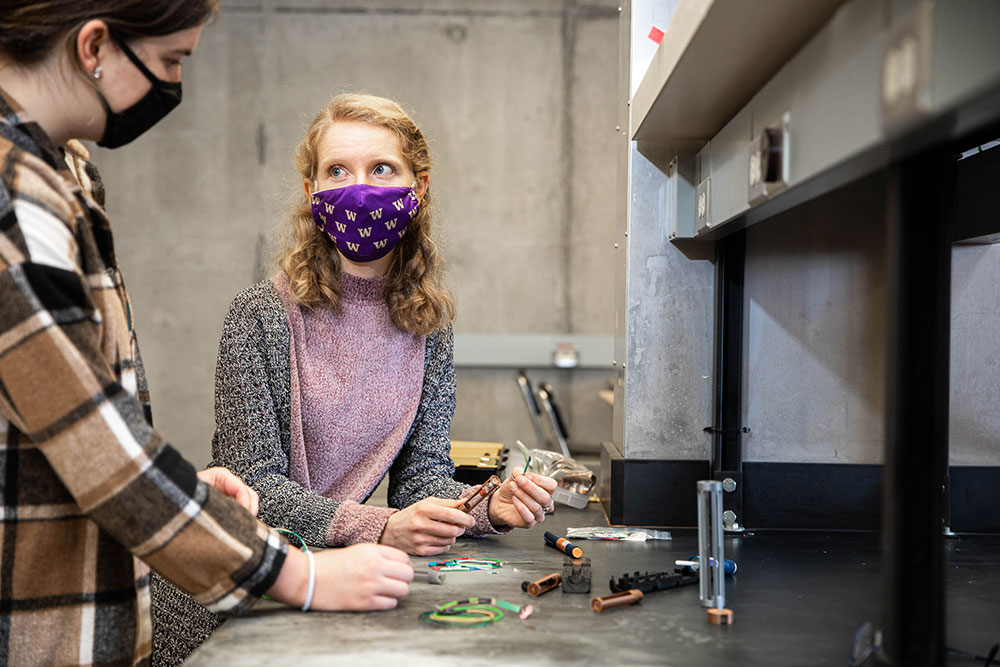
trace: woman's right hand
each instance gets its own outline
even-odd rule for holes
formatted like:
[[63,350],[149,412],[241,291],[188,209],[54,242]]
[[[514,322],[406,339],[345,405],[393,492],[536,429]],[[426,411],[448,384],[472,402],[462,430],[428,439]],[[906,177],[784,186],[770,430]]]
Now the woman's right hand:
[[[315,587],[310,609],[318,611],[362,611],[391,609],[396,607],[398,599],[407,595],[413,576],[413,568],[407,555],[396,548],[372,544],[357,544],[350,547],[313,552],[315,560]],[[308,591],[309,565],[307,556],[299,549],[289,548],[287,557],[276,582],[267,593],[269,597],[298,608],[303,607]]]
[[410,554],[421,556],[429,556],[447,552],[458,537],[464,534],[466,529],[475,525],[475,519],[468,514],[456,509],[456,500],[429,497],[415,503],[391,515],[388,520],[379,541],[383,545],[394,546]]

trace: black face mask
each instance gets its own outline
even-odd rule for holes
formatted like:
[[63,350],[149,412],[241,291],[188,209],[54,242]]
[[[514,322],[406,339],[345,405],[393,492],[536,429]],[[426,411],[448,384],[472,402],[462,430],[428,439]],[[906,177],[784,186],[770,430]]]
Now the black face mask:
[[97,145],[108,148],[115,148],[128,144],[158,122],[180,104],[182,95],[181,84],[161,80],[153,74],[119,36],[111,33],[112,38],[126,55],[152,84],[151,89],[131,107],[119,112],[113,112],[102,94],[97,91],[107,116],[104,133]]

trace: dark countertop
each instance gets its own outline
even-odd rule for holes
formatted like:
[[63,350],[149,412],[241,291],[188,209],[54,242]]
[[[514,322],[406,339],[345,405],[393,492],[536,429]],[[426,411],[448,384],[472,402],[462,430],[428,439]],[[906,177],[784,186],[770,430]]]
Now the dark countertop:
[[[481,540],[461,539],[446,556],[494,557],[510,562],[497,571],[448,572],[444,586],[413,582],[410,593],[394,611],[365,613],[303,613],[263,601],[251,616],[227,621],[185,664],[195,667],[224,664],[268,667],[325,665],[497,665],[725,665],[845,665],[855,631],[866,619],[880,625],[879,535],[870,533],[764,533],[726,538],[726,557],[737,561],[740,570],[727,583],[727,607],[734,611],[734,625],[727,627],[709,625],[695,586],[649,594],[637,605],[596,613],[589,606],[591,596],[609,594],[608,580],[628,572],[673,570],[673,562],[698,552],[695,530],[673,530],[673,540],[638,542],[577,541],[592,560],[593,586],[591,594],[564,594],[560,588],[534,599],[520,590],[520,582],[562,570],[563,554],[542,544],[545,529],[563,535],[567,526],[607,525],[599,506],[592,503],[586,510],[576,510],[562,506],[539,527]],[[946,542],[949,646],[984,654],[999,638],[1000,597],[995,590],[1000,578],[1000,537],[953,538]],[[449,601],[474,596],[493,596],[518,604],[533,603],[535,612],[523,622],[511,614],[483,628],[437,628],[419,620],[419,613]],[[433,559],[414,557],[418,569]]]

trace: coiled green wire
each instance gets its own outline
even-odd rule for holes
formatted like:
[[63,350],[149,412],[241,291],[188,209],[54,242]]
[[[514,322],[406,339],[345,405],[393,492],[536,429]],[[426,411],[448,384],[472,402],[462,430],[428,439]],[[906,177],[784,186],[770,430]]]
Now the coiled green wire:
[[485,626],[500,620],[504,615],[503,610],[519,613],[522,608],[509,602],[489,597],[475,597],[461,600],[453,601],[443,604],[436,609],[424,612],[420,615],[420,619],[433,625],[472,628]]

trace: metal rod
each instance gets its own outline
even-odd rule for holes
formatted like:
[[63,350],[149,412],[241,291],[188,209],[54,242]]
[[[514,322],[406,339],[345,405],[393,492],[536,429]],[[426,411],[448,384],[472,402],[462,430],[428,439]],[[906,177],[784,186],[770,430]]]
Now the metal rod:
[[725,581],[723,569],[724,557],[722,507],[722,483],[717,481],[711,487],[709,494],[711,499],[712,561],[706,561],[708,567],[700,568],[710,572],[712,581],[712,600],[716,609],[723,609],[725,605]]
[[565,435],[564,428],[558,413],[558,409],[554,401],[550,385],[545,384],[538,391],[538,397],[544,411],[549,420],[551,427],[553,433],[560,452],[568,458],[571,456]]
[[539,418],[539,408],[535,398],[531,384],[524,370],[518,370],[517,381],[527,408],[532,425],[538,440],[538,447],[544,449],[550,449],[548,441],[543,431]]
[[703,480],[697,482],[698,537],[699,561],[707,566],[699,567],[699,595],[702,607],[724,608],[725,599],[723,565],[724,561],[722,511],[722,482],[714,480]]

